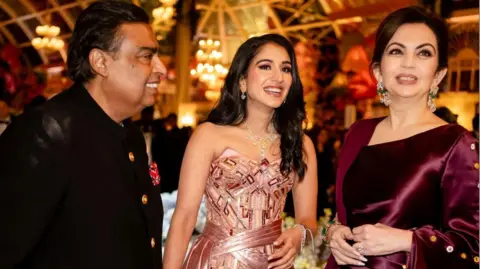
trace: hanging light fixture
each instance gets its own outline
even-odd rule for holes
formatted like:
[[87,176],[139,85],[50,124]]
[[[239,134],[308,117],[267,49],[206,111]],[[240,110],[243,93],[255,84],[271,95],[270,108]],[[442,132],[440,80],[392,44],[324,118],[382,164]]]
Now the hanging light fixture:
[[[158,0],[161,6],[153,9],[152,13],[153,19],[153,28],[155,32],[160,32],[164,34],[168,33],[176,23],[173,17],[175,16],[176,12],[174,5],[176,4],[177,0]],[[163,39],[162,35],[158,35],[157,39]]]
[[221,45],[219,41],[214,41],[210,39],[206,40],[199,40],[199,48],[196,53],[195,57],[196,57],[198,63],[195,69],[191,69],[190,73],[193,77],[197,78],[202,82],[206,84],[210,90],[218,91],[222,85],[225,77],[228,72],[228,70],[221,62],[223,56],[221,52],[219,52],[220,46]]
[[33,47],[38,50],[43,49],[50,51],[56,51],[61,50],[64,46],[64,41],[58,37],[60,32],[60,28],[56,26],[46,25],[42,25],[36,27],[35,31],[39,37],[34,38],[31,42]]

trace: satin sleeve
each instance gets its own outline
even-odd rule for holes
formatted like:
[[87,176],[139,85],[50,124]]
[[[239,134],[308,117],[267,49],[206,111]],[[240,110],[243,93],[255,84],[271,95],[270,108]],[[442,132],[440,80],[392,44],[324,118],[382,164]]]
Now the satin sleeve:
[[468,133],[464,133],[459,137],[447,156],[440,188],[442,200],[439,204],[442,208],[442,227],[423,226],[413,231],[412,248],[409,257],[408,268],[425,269],[453,268],[457,269],[470,268],[478,268],[479,256],[479,206],[478,141]]

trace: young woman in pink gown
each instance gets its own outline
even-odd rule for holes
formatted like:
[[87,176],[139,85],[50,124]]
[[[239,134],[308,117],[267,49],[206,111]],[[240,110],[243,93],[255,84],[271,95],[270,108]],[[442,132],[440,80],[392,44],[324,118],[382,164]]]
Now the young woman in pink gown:
[[[177,204],[172,220],[165,248],[164,269],[211,269],[263,269],[270,268],[283,269],[292,268],[295,257],[305,242],[307,230],[316,231],[316,204],[317,188],[315,151],[312,141],[304,135],[302,125],[305,119],[303,92],[292,45],[283,36],[271,34],[248,39],[237,51],[221,92],[220,100],[209,116],[206,123],[199,126],[189,142],[182,165]],[[281,218],[287,193],[293,189],[297,225],[281,233]],[[186,258],[185,256],[196,220],[201,198],[206,195],[207,222],[202,234],[194,243]]]
[[351,127],[346,137],[337,175],[337,196],[338,222],[328,228],[327,241],[333,254],[327,268],[332,269],[344,268],[395,269],[453,269],[478,268],[479,204],[478,143],[467,130],[457,124],[448,124],[433,114],[438,86],[447,72],[448,60],[448,38],[447,29],[443,21],[427,13],[419,7],[408,7],[390,14],[381,24],[378,30],[372,65],[373,72],[378,82],[378,90],[382,102],[390,108],[389,117],[359,121]]

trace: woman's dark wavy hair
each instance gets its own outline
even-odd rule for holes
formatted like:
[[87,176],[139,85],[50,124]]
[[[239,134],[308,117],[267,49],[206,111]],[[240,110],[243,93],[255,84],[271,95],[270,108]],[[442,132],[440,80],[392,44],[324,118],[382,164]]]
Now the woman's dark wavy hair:
[[406,24],[412,24],[416,23],[423,24],[430,28],[435,35],[437,40],[438,56],[438,65],[437,72],[448,66],[448,29],[444,20],[436,15],[428,12],[420,6],[411,6],[396,10],[387,16],[381,23],[377,31],[376,37],[376,41],[371,64],[371,68],[380,63],[386,47],[393,36],[400,27]]
[[221,91],[221,95],[218,102],[209,115],[206,121],[220,125],[232,125],[237,126],[243,123],[247,117],[246,100],[241,100],[241,92],[239,83],[242,77],[247,77],[248,69],[252,60],[259,52],[261,47],[267,44],[275,44],[284,48],[289,55],[292,66],[292,84],[284,104],[276,109],[272,118],[273,126],[280,136],[280,146],[282,159],[280,169],[283,175],[287,175],[294,171],[302,181],[306,170],[306,164],[303,159],[303,137],[304,131],[302,125],[306,118],[303,94],[303,87],[299,76],[297,64],[292,44],[283,36],[275,34],[268,34],[262,36],[250,38],[240,46],[234,57],[230,68]]
[[95,73],[91,66],[88,58],[90,51],[95,48],[108,52],[114,53],[118,51],[123,40],[118,32],[122,24],[129,23],[149,23],[149,18],[146,12],[141,8],[133,4],[117,0],[106,0],[93,3],[81,13],[76,22],[68,50],[67,65],[67,72],[69,77],[76,82],[82,83],[88,81],[94,77]]

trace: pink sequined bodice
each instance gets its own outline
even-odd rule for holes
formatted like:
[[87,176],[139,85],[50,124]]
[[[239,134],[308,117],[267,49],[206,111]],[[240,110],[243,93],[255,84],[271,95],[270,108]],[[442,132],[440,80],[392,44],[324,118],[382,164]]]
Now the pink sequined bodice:
[[287,194],[291,190],[294,180],[294,176],[286,177],[281,174],[279,167],[281,160],[275,160],[269,163],[263,162],[257,162],[231,149],[226,149],[221,156],[212,162],[210,171],[205,190],[207,215],[207,223],[201,235],[197,238],[185,260],[182,269],[264,269],[268,267],[268,256],[274,252],[273,243],[281,233],[281,215],[283,211]]
[[207,181],[205,193],[206,197],[207,220],[223,228],[226,233],[233,234],[247,230],[255,229],[276,220],[280,219],[283,211],[287,194],[291,190],[294,181],[293,176],[287,177],[283,176],[280,171],[280,159],[271,161],[267,168],[263,172],[259,163],[247,157],[232,149],[226,149],[222,155],[211,164],[210,175]]

